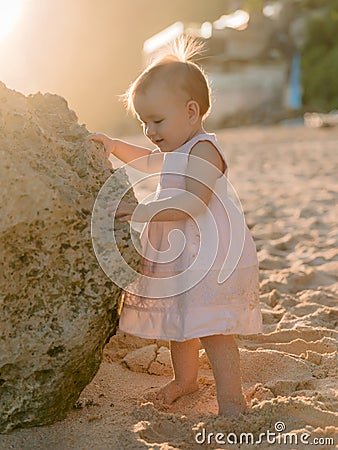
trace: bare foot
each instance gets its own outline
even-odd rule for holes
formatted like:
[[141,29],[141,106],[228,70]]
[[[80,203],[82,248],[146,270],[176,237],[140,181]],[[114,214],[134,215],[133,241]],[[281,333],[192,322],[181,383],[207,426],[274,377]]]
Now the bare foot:
[[222,403],[224,404],[219,405],[219,409],[218,414],[219,415],[237,418],[239,415],[248,411],[249,407],[249,406],[244,398],[242,400],[236,401],[229,401]]
[[159,390],[156,396],[157,400],[164,405],[168,405],[172,404],[175,400],[184,395],[194,392],[198,390],[198,385],[196,381],[190,384],[183,385],[175,380],[173,380],[167,384]]

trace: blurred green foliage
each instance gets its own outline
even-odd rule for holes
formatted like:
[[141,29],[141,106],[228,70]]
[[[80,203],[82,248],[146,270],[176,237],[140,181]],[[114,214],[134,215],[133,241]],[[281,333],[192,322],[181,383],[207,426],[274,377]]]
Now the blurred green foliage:
[[299,5],[301,9],[312,9],[319,8],[323,6],[325,6],[326,0],[302,0],[297,4]]
[[242,3],[242,8],[247,11],[252,12],[261,12],[265,3],[264,0],[245,0],[243,4]]
[[327,4],[326,8],[317,15],[310,18],[308,23],[307,36],[307,40],[303,50],[302,59],[302,70],[303,102],[305,107],[309,109],[320,111],[329,111],[333,109],[338,109],[338,0],[330,0]]

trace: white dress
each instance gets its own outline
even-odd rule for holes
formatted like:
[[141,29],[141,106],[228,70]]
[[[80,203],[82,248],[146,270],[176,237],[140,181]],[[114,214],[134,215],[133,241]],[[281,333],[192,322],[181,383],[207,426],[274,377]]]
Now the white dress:
[[[257,253],[253,239],[240,209],[228,195],[227,170],[218,178],[208,206],[202,214],[193,219],[177,221],[149,222],[145,224],[140,237],[143,255],[141,262],[141,273],[149,278],[142,277],[125,290],[119,325],[120,330],[140,337],[180,341],[216,334],[254,334],[262,332],[262,318],[259,306],[259,282]],[[199,134],[174,151],[165,153],[159,182],[154,199],[160,199],[180,194],[185,188],[186,179],[184,175],[190,151],[197,142],[206,140],[212,143],[228,166],[223,152],[214,135],[210,134]]]

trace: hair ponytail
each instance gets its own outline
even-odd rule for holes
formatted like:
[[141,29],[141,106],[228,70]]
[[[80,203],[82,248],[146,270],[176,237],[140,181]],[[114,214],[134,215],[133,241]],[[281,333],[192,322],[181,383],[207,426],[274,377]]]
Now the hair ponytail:
[[196,56],[201,54],[205,49],[205,44],[200,40],[191,36],[187,35],[182,35],[173,41],[165,46],[163,50],[156,59],[170,58],[170,57],[184,63],[191,62]]

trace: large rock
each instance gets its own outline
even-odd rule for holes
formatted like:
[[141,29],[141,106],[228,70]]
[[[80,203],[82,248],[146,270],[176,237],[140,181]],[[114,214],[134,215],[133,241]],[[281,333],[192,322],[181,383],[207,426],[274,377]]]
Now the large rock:
[[[0,186],[1,190],[0,255],[0,432],[6,432],[16,427],[46,424],[62,418],[73,405],[83,388],[91,381],[100,364],[104,344],[116,326],[121,290],[104,274],[95,257],[91,240],[91,213],[96,196],[104,182],[113,172],[101,148],[96,148],[94,144],[84,145],[84,139],[88,133],[85,127],[78,124],[76,114],[69,110],[66,101],[59,96],[38,94],[27,97],[8,89],[0,82]],[[116,227],[118,245],[126,261],[134,268],[138,267],[138,255],[131,246],[128,225],[119,223]],[[116,197],[120,196],[128,183],[126,175],[121,172],[116,180]],[[128,201],[135,201],[133,194],[127,193]]]

